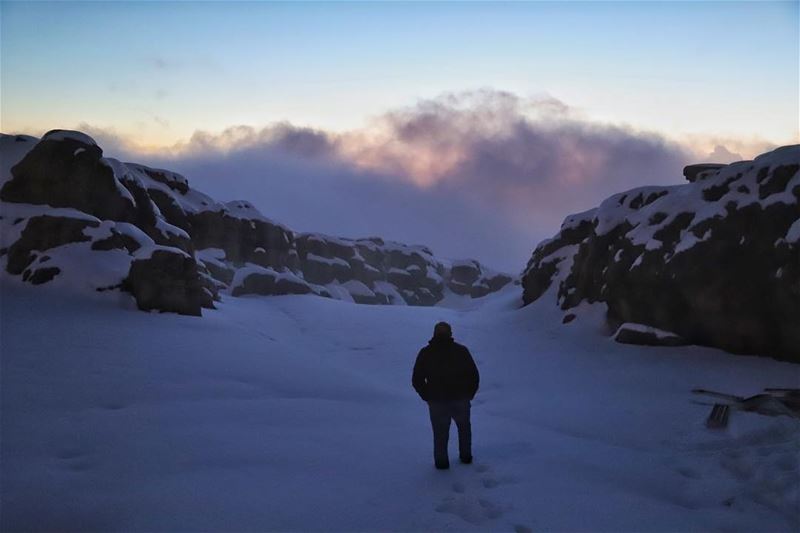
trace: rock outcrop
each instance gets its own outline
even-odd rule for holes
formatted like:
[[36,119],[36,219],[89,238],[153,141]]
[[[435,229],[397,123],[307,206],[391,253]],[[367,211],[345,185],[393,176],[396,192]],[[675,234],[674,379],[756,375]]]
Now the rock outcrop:
[[102,150],[90,137],[74,132],[55,130],[47,133],[13,169],[11,178],[0,191],[0,201],[46,205],[54,207],[71,207],[101,219],[132,221],[136,218],[136,205],[129,191],[125,189],[116,177],[113,168],[102,156]]
[[605,302],[612,327],[629,321],[672,332],[692,343],[714,346],[736,353],[762,354],[800,362],[800,162],[800,146],[787,146],[746,161],[686,173],[690,183],[668,187],[642,187],[612,196],[595,209],[567,217],[557,236],[538,245],[523,275],[523,302],[528,305],[553,287],[558,304],[565,310],[577,307],[582,302]]
[[173,172],[107,158],[94,140],[78,131],[52,130],[39,140],[25,136],[0,135],[0,154],[4,159],[0,179],[2,239],[0,250],[6,272],[34,284],[58,283],[62,276],[101,291],[122,289],[133,294],[139,308],[199,315],[201,307],[211,308],[221,294],[247,295],[313,294],[368,304],[434,305],[449,291],[477,298],[496,291],[512,281],[510,276],[491,271],[474,261],[449,262],[436,259],[429,248],[384,241],[380,238],[346,239],[311,233],[300,234],[263,216],[254,206],[244,201],[221,203],[190,187],[187,178]]
[[688,165],[683,169],[683,174],[687,181],[694,182],[705,177],[714,172],[726,166],[725,164],[707,163],[701,163],[699,164]]

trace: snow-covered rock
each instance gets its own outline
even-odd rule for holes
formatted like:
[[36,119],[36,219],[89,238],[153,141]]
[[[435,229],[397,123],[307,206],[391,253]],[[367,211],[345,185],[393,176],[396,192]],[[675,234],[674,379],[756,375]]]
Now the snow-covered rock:
[[686,166],[683,171],[683,174],[687,181],[692,182],[702,179],[712,174],[716,171],[726,166],[725,164],[707,163],[702,163],[700,164],[695,164]]
[[130,193],[117,179],[113,169],[102,156],[102,150],[85,135],[61,130],[55,130],[45,135],[11,170],[12,176],[0,190],[0,197],[3,201],[74,208],[102,219],[133,221],[136,217],[136,202]]
[[311,287],[306,282],[290,272],[277,272],[273,269],[252,265],[237,270],[232,284],[232,295],[237,296],[249,294],[272,295],[301,294],[307,294],[313,292]]
[[558,234],[536,247],[523,275],[524,304],[539,299],[554,284],[558,305],[567,310],[583,302],[606,302],[612,326],[630,321],[674,332],[690,342],[714,346],[738,353],[766,354],[800,361],[800,245],[797,238],[800,216],[800,145],[781,147],[754,159],[723,166],[706,165],[691,175],[690,183],[668,187],[641,187],[611,196],[595,209],[567,217]]
[[648,326],[632,323],[624,323],[618,328],[613,337],[615,341],[624,344],[632,344],[654,346],[680,346],[688,344],[683,338],[673,333]]
[[[347,239],[312,233],[299,234],[259,213],[258,209],[247,201],[220,202],[190,187],[187,178],[177,173],[104,157],[101,147],[86,134],[66,130],[53,130],[38,140],[32,137],[0,135],[0,197],[2,201],[0,259],[8,273],[36,284],[48,283],[62,274],[67,263],[71,279],[92,290],[122,289],[133,293],[140,308],[176,311],[196,315],[222,292],[234,295],[306,293],[369,304],[433,305],[442,300],[446,288],[477,298],[500,289],[512,280],[509,276],[492,273],[475,261],[462,262],[478,273],[465,279],[425,247],[385,241],[379,238]],[[140,254],[157,246],[161,253],[143,259]],[[165,292],[160,298],[150,293],[156,290]],[[155,278],[164,274],[163,285]],[[98,276],[93,264],[104,273]]]

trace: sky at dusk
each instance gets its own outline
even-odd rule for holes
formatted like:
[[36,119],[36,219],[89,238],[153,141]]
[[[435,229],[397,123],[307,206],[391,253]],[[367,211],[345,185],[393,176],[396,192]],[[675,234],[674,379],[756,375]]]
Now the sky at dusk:
[[223,200],[246,197],[267,215],[298,229],[353,236],[376,235],[430,245],[444,256],[473,256],[507,270],[520,270],[538,240],[553,234],[566,214],[591,207],[610,194],[636,185],[680,183],[682,165],[703,160],[726,161],[752,157],[775,146],[798,143],[799,2],[529,2],[525,3],[11,2],[0,3],[0,130],[39,135],[52,128],[80,129],[96,137],[108,155],[183,171],[193,185]]

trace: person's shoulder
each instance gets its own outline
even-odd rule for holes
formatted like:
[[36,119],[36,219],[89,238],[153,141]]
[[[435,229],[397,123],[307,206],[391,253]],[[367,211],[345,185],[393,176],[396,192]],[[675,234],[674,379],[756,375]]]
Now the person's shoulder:
[[453,344],[456,349],[460,352],[465,353],[469,353],[469,352],[468,348],[464,345],[454,341]]

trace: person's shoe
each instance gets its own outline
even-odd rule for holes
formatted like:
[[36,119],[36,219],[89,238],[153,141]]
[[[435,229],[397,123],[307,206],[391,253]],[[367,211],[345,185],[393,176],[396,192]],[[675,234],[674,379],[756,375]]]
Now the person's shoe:
[[472,455],[468,457],[460,457],[460,462],[463,464],[471,464],[473,461]]
[[436,469],[440,470],[444,470],[449,469],[449,462],[438,462],[440,463],[435,463],[435,465]]

